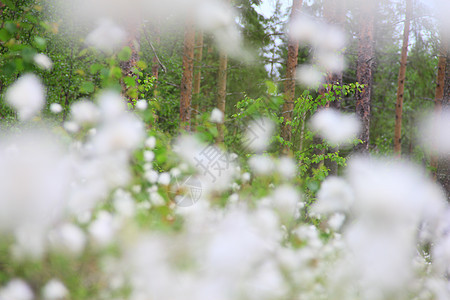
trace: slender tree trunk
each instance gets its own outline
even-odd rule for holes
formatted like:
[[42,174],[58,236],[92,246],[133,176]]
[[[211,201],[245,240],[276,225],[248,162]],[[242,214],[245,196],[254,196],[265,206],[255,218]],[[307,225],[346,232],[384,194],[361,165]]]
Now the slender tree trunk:
[[[446,55],[445,42],[441,41],[440,51],[439,55],[437,71],[436,87],[435,92],[435,108],[434,106],[435,113],[440,113],[442,110],[442,106],[444,91],[446,68],[446,61],[447,63]],[[430,164],[433,169],[433,177],[436,181],[437,177],[438,157],[432,153],[430,160]]]
[[[444,111],[449,112],[450,110],[450,40],[443,40],[446,57],[445,68],[445,74],[443,92],[440,111]],[[450,199],[450,159],[448,156],[444,156],[439,160],[436,173],[437,181],[442,185],[445,190],[447,194],[448,199]],[[440,128],[436,130],[448,130],[448,128]]]
[[192,119],[195,120],[195,116],[198,112],[199,108],[199,101],[201,82],[201,68],[203,52],[203,34],[202,30],[198,30],[197,35],[195,47],[194,66],[193,99],[193,114]]
[[375,62],[374,39],[374,13],[376,5],[373,0],[363,2],[359,6],[360,11],[359,18],[359,40],[358,47],[357,70],[357,81],[364,86],[361,91],[357,91],[356,96],[356,113],[361,121],[362,123],[362,129],[359,137],[362,141],[362,144],[359,144],[355,147],[357,151],[368,152],[369,148],[370,119],[371,115],[372,84],[373,82],[373,70]]
[[[219,58],[218,79],[217,87],[218,91],[217,102],[217,107],[223,114],[225,117],[226,94],[227,80],[227,68],[228,58],[225,53],[221,53]],[[217,123],[218,134],[217,139],[217,143],[223,143],[224,139],[224,125]]]
[[395,123],[394,140],[394,152],[397,156],[401,156],[401,140],[402,118],[402,110],[404,98],[404,92],[406,69],[407,59],[407,55],[409,40],[410,22],[412,14],[412,0],[406,0],[406,10],[404,27],[403,38],[403,42],[401,54],[401,58],[398,79],[398,87],[397,94]]
[[183,58],[183,72],[181,84],[180,112],[180,116],[181,128],[190,131],[191,108],[192,90],[193,69],[194,59],[194,54],[195,32],[194,26],[191,20],[188,20],[186,24],[185,31],[184,43]]
[[[282,112],[283,121],[281,131],[281,136],[285,142],[290,142],[292,133],[292,126],[289,124],[292,120],[293,111],[294,107],[295,89],[295,70],[297,65],[299,44],[297,40],[289,39],[288,44],[288,52],[284,85],[285,90],[284,97],[284,101],[283,105]],[[302,5],[303,0],[293,0],[292,8],[290,16],[291,21],[295,18]],[[289,151],[288,145],[284,145],[284,153]]]
[[[125,77],[130,77],[137,76],[134,71],[139,60],[140,37],[139,30],[139,26],[137,22],[136,23],[132,23],[128,24],[128,29],[129,33],[127,42],[127,46],[131,48],[131,56],[128,61],[120,62],[120,66],[122,70],[122,75]],[[125,97],[130,104],[133,100],[137,99],[137,77],[136,80],[136,87],[127,87],[123,81],[122,84],[122,92]]]
[[[325,0],[324,3],[324,12],[323,12],[325,20],[329,23],[338,26],[343,27],[345,22],[346,0]],[[336,72],[332,72],[328,71],[326,78],[326,83],[329,88],[328,92],[334,93],[336,100],[328,103],[327,102],[327,106],[337,109],[340,109],[342,97],[334,91],[334,86],[341,86],[343,82],[343,71]],[[336,161],[327,159],[324,163],[329,171],[329,175],[337,175],[338,171],[338,166]],[[333,147],[328,150],[328,153],[335,153],[339,150],[337,147]],[[339,49],[342,51],[344,49]]]
[[[160,66],[158,57],[155,49],[154,55],[152,59],[152,75],[155,79],[154,86],[154,90],[153,95],[156,97],[158,94],[158,86],[159,72]],[[160,46],[160,24],[158,21],[154,29],[155,38],[155,42],[156,46]]]

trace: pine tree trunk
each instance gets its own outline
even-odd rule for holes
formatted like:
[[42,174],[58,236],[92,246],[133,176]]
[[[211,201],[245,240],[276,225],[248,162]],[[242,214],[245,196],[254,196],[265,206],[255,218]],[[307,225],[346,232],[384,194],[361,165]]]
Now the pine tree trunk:
[[198,30],[197,35],[195,47],[194,67],[193,100],[193,112],[192,119],[195,120],[195,116],[198,112],[199,108],[199,101],[201,81],[201,68],[203,52],[203,34],[202,30]]
[[[138,23],[129,24],[128,29],[129,33],[128,38],[126,45],[131,49],[131,55],[130,59],[126,61],[120,62],[120,66],[122,71],[122,77],[136,77],[136,85],[137,87],[137,75],[134,71],[139,60],[140,39],[139,28]],[[122,92],[125,97],[129,103],[137,99],[136,87],[128,87],[126,85],[123,81],[122,84]]]
[[183,61],[183,72],[181,84],[180,89],[181,89],[180,96],[180,127],[185,130],[190,131],[191,108],[192,90],[193,69],[194,57],[195,30],[192,21],[188,20],[186,23],[184,40]]
[[360,5],[359,25],[359,40],[358,47],[357,70],[357,81],[364,86],[361,91],[357,91],[356,96],[356,113],[361,121],[362,123],[362,129],[359,137],[362,141],[362,143],[357,145],[355,149],[362,152],[368,152],[369,148],[370,121],[371,111],[372,88],[373,78],[373,70],[375,62],[374,39],[374,17],[375,5],[373,0],[369,0]]
[[[155,79],[154,88],[154,94],[155,98],[158,94],[157,85],[159,77],[159,68],[160,70],[159,60],[155,50],[154,55],[152,59],[152,75]],[[155,42],[156,46],[160,46],[160,26],[159,22],[158,22],[154,29],[155,37]]]
[[401,54],[401,58],[398,79],[398,85],[396,107],[395,127],[394,136],[394,152],[397,156],[401,156],[401,140],[402,118],[402,110],[404,98],[404,92],[406,69],[407,59],[407,55],[409,39],[410,23],[412,12],[412,0],[406,0],[406,11],[404,27],[403,38],[403,42]]
[[[442,106],[444,91],[446,68],[446,61],[447,63],[446,54],[446,49],[445,44],[442,40],[440,50],[437,70],[437,74],[435,94],[435,113],[440,113],[442,110]],[[433,177],[436,181],[437,177],[438,157],[432,153],[430,160],[430,164],[433,170]]]
[[[217,87],[218,89],[217,103],[217,107],[223,114],[225,117],[226,92],[227,82],[227,66],[228,58],[225,53],[221,53],[219,58],[218,79]],[[217,124],[218,134],[217,139],[217,143],[223,143],[224,139],[224,124]]]
[[[343,27],[345,21],[345,17],[346,5],[345,0],[324,0],[324,17],[327,22],[328,23]],[[337,86],[341,86],[343,81],[343,71],[337,72],[327,72],[326,80],[326,84],[332,87]],[[338,166],[336,161],[331,160],[327,159],[324,163],[326,167],[329,171],[329,175],[337,175],[338,171]],[[335,101],[327,103],[327,106],[337,109],[340,109],[341,103],[342,98],[335,93]],[[339,150],[337,147],[333,147],[328,150],[328,153],[335,153]],[[334,92],[332,88],[329,92]]]
[[[294,109],[295,87],[295,71],[297,64],[299,44],[296,40],[289,39],[288,44],[288,52],[286,68],[286,72],[284,84],[285,91],[284,96],[284,101],[283,105],[282,112],[283,121],[281,129],[281,136],[285,142],[290,142],[292,137],[292,126],[288,123],[292,121],[293,109]],[[290,16],[290,20],[293,20],[298,13],[302,5],[303,0],[293,0],[292,8]],[[284,152],[288,152],[289,148],[286,144],[284,147]]]
[[[446,61],[445,66],[445,75],[443,93],[441,105],[441,111],[450,111],[450,52],[449,41],[443,41],[445,44]],[[442,185],[447,194],[448,199],[450,199],[450,158],[447,156],[441,158],[438,163],[437,172],[436,172],[438,182]],[[448,128],[443,129],[442,127],[437,130],[448,130]]]

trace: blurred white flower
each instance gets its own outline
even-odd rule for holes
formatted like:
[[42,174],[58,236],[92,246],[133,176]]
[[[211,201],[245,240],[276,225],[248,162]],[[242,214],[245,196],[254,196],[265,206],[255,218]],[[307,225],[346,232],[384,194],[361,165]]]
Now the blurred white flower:
[[80,130],[80,126],[75,122],[71,121],[65,121],[63,125],[64,129],[68,131],[67,132],[71,133],[75,133],[79,131]]
[[342,178],[334,176],[329,176],[323,181],[320,189],[317,196],[317,201],[312,205],[311,211],[318,214],[331,214],[337,212],[348,212],[354,202],[354,195],[352,189],[348,183]]
[[301,15],[290,21],[288,28],[288,33],[290,38],[299,42],[303,44],[307,44],[311,43],[319,36],[323,33],[320,26],[318,22],[311,17],[306,15]]
[[295,160],[289,157],[283,157],[278,160],[277,165],[277,170],[280,175],[285,179],[288,180],[294,178],[296,174],[297,170],[297,168]]
[[253,155],[249,160],[248,162],[251,168],[256,175],[267,175],[271,174],[274,170],[275,166],[273,159],[267,156],[263,155]]
[[169,185],[170,183],[171,177],[170,179],[170,174],[166,172],[161,172],[163,173],[159,174],[158,183],[162,185]]
[[60,104],[56,103],[52,103],[50,106],[50,111],[55,114],[61,113],[63,109],[63,108]]
[[156,138],[153,136],[148,137],[145,141],[145,146],[150,149],[153,149],[155,147],[156,143]]
[[270,143],[270,140],[273,134],[275,127],[274,123],[269,119],[265,117],[252,120],[248,125],[245,133],[245,137],[243,141],[243,146],[253,151],[260,152],[266,150]]
[[109,245],[114,242],[115,236],[118,229],[118,225],[116,221],[111,214],[105,211],[98,212],[98,214],[96,219],[90,225],[88,229],[91,238],[96,245],[100,247],[105,247]]
[[12,280],[8,282],[8,284],[0,289],[0,299],[5,300],[30,300],[34,299],[33,291],[32,290],[26,282],[25,282],[21,279],[12,279]]
[[344,214],[340,213],[334,213],[329,217],[328,222],[327,222],[331,229],[335,231],[337,231],[341,228],[345,221],[346,217]]
[[301,201],[301,197],[299,192],[293,187],[289,185],[281,185],[274,190],[272,195],[273,201],[273,206],[278,213],[283,217],[288,220],[292,219],[297,209],[297,204]]
[[121,216],[127,217],[129,218],[134,216],[135,215],[136,207],[135,200],[133,199],[131,194],[127,192],[122,189],[117,189],[113,196],[113,205],[116,212]]
[[45,90],[43,85],[38,77],[32,74],[24,74],[10,86],[7,90],[5,96],[6,102],[14,108],[18,113],[19,118],[21,121],[25,121],[29,120],[35,116],[43,107],[45,103]]
[[126,39],[127,33],[121,27],[117,26],[114,22],[109,19],[101,19],[98,23],[97,27],[91,32],[90,32],[86,38],[86,44],[93,46],[100,50],[104,51],[108,53],[113,50],[122,46]]
[[214,108],[211,113],[210,120],[210,122],[215,123],[222,124],[224,120],[224,116],[223,112],[219,109],[218,108]]
[[143,154],[144,154],[144,160],[147,162],[152,162],[155,157],[155,155],[153,151],[146,150]]
[[309,88],[316,88],[323,82],[324,78],[324,76],[320,70],[314,66],[310,65],[300,65],[296,70],[296,79],[299,83],[304,85]]
[[98,109],[96,105],[92,102],[87,100],[81,100],[76,102],[71,105],[71,116],[73,121],[82,126],[85,125],[94,125],[98,122],[100,114]]
[[440,112],[436,112],[430,115],[419,125],[420,133],[419,139],[422,145],[428,150],[443,157],[450,157],[450,133],[448,129],[450,126],[450,109],[444,109]]
[[66,299],[69,293],[67,289],[63,283],[60,280],[56,279],[52,279],[43,287],[42,291],[42,295],[44,299],[45,300],[61,300]]
[[324,138],[328,142],[332,145],[344,145],[349,143],[356,138],[360,130],[360,124],[356,116],[352,115],[343,114],[334,109],[328,108],[326,109],[322,109],[313,116],[310,123],[313,130],[318,132],[320,136]]
[[342,72],[345,68],[346,66],[344,56],[333,52],[325,51],[319,51],[316,55],[315,59],[325,70],[333,73]]
[[55,250],[64,254],[69,254],[77,256],[81,254],[84,250],[86,243],[87,239],[85,234],[81,228],[74,224],[70,223],[65,223],[50,231],[48,236],[50,243],[51,247]]
[[35,64],[40,68],[44,70],[51,70],[53,64],[51,60],[47,55],[40,53],[38,54],[36,54],[33,59]]
[[151,183],[155,183],[157,182],[159,177],[159,173],[157,171],[153,170],[148,170],[150,171],[146,171],[144,175],[146,179],[147,180]]
[[142,111],[147,109],[148,105],[148,104],[147,100],[141,99],[143,100],[138,100],[136,103],[136,107],[137,109]]

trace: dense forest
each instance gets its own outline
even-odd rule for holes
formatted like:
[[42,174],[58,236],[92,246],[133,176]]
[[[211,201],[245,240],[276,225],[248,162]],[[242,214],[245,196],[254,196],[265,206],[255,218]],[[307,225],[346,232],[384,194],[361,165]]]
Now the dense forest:
[[449,1],[441,0],[0,0],[0,300],[59,299],[189,299],[264,300],[293,299],[450,300],[450,130],[450,44]]

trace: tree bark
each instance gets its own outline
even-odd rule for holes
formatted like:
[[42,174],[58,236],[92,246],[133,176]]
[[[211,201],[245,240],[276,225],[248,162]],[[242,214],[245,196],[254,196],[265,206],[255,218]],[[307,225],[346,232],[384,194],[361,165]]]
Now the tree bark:
[[396,110],[394,136],[394,152],[396,156],[401,157],[401,140],[402,118],[402,110],[404,98],[404,91],[407,59],[407,55],[409,40],[410,22],[412,14],[412,0],[406,0],[406,10],[404,27],[403,38],[403,42],[401,54],[401,58],[398,79],[398,84],[396,106]]
[[203,34],[202,30],[198,30],[197,35],[195,47],[194,66],[193,99],[193,114],[192,118],[195,119],[195,115],[198,113],[199,107],[199,101],[201,82],[201,67],[203,52]]
[[[218,78],[218,82],[217,86],[218,90],[217,103],[217,107],[223,114],[225,117],[226,94],[227,80],[227,68],[228,58],[225,53],[221,53],[219,59]],[[224,125],[217,123],[218,134],[217,139],[217,143],[224,143]]]
[[137,83],[137,75],[134,71],[139,60],[140,39],[139,28],[139,22],[133,22],[127,25],[129,34],[126,45],[131,49],[131,58],[127,61],[120,62],[120,66],[122,70],[123,77],[136,77],[136,86],[131,88],[126,86],[127,85],[122,81],[122,94],[126,97],[127,101],[131,103],[132,101],[137,99],[136,95],[132,96],[131,89],[136,89]]
[[[158,94],[157,85],[159,76],[159,72],[160,66],[158,57],[156,52],[155,50],[152,60],[152,75],[155,79],[154,88],[154,96],[156,97]],[[154,29],[155,37],[155,43],[158,47],[160,44],[160,24],[158,21]]]
[[368,152],[369,148],[370,121],[371,111],[372,88],[373,78],[373,70],[375,62],[374,39],[374,18],[375,4],[373,0],[370,0],[360,4],[359,21],[359,40],[358,47],[357,70],[357,81],[364,86],[361,91],[356,91],[356,113],[362,123],[362,129],[359,137],[363,143],[356,145],[355,150],[363,152]]
[[[443,92],[440,111],[444,111],[448,112],[450,109],[450,53],[449,40],[442,42],[445,43],[446,62],[445,63],[445,74]],[[447,155],[439,160],[437,169],[436,174],[437,180],[443,187],[446,192],[448,199],[450,199],[450,159]],[[448,128],[440,128],[437,130],[448,130]]]
[[[345,22],[346,0],[324,0],[324,9],[323,14],[325,19],[328,23],[333,24],[337,26],[343,27]],[[336,100],[328,103],[327,102],[327,106],[337,109],[340,109],[341,103],[342,98],[334,92],[334,86],[341,86],[343,82],[343,71],[336,72],[332,72],[328,71],[326,77],[326,84],[330,87],[328,91],[334,93]],[[338,171],[338,166],[335,160],[326,159],[324,163],[329,171],[329,175],[337,175]],[[339,150],[337,147],[333,147],[328,150],[328,153],[335,153]],[[344,50],[340,49],[342,51]]]
[[190,131],[191,110],[192,88],[193,71],[194,55],[195,31],[194,26],[191,20],[187,20],[186,24],[184,40],[183,61],[183,72],[181,84],[180,89],[181,89],[180,96],[180,127],[186,131]]
[[[284,101],[283,105],[282,112],[283,121],[281,129],[281,136],[285,142],[290,142],[292,137],[292,126],[289,124],[292,120],[293,111],[294,107],[295,89],[295,70],[297,65],[299,44],[297,40],[289,39],[288,44],[288,53],[286,65],[286,71],[284,83]],[[290,16],[290,20],[292,21],[298,13],[302,5],[303,0],[293,0],[292,8]],[[283,150],[286,152],[290,151],[288,145],[285,145]]]

